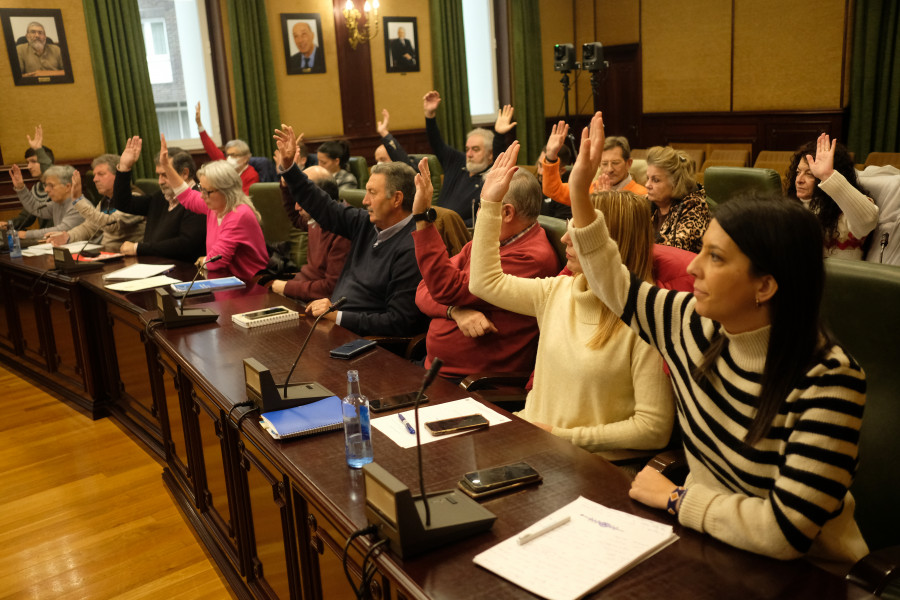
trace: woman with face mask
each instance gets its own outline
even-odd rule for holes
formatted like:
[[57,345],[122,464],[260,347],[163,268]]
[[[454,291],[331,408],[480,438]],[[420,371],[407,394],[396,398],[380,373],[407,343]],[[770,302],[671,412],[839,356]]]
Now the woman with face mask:
[[824,253],[826,257],[836,257],[855,260],[862,260],[867,237],[878,223],[878,208],[859,183],[853,161],[845,147],[823,133],[816,141],[810,142],[798,150],[793,157],[788,172],[787,196],[797,199],[807,208],[813,211],[822,227],[824,236]]
[[196,106],[195,119],[204,149],[211,161],[224,160],[236,170],[240,177],[244,194],[249,195],[249,189],[251,185],[260,181],[259,175],[255,168],[248,163],[252,153],[247,143],[239,139],[231,140],[226,144],[224,153],[216,146],[203,127],[201,116],[200,102]]

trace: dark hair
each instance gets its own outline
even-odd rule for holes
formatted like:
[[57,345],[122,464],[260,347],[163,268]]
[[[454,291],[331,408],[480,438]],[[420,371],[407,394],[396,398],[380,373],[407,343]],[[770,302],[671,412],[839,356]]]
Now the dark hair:
[[407,212],[411,212],[416,190],[415,185],[415,179],[416,171],[408,164],[400,162],[378,163],[372,167],[371,174],[383,174],[385,178],[386,194],[390,196],[399,191],[403,194],[402,205],[403,210]]
[[[52,150],[48,146],[43,146],[43,149],[47,154],[51,160],[51,165],[55,160],[54,155]],[[36,156],[37,154],[36,150],[30,147],[26,151],[24,156],[26,160],[32,156]]]
[[[830,337],[823,328],[820,319],[820,306],[825,280],[822,230],[814,215],[799,203],[780,196],[767,196],[760,193],[747,192],[717,206],[713,217],[750,261],[752,276],[772,275],[777,284],[777,291],[769,301],[771,316],[771,330],[756,413],[747,433],[746,444],[752,445],[767,434],[772,422],[790,391],[798,385],[805,374],[829,347]],[[708,348],[695,374],[696,379],[706,379],[724,344],[724,336],[720,335]]]
[[339,159],[341,168],[345,168],[350,156],[350,152],[349,145],[344,140],[332,140],[321,143],[316,150],[325,154],[332,159]]
[[340,202],[339,189],[333,176],[329,176],[319,179],[314,179],[313,182],[330,196],[333,201]]
[[170,155],[172,165],[178,174],[183,177],[183,172],[186,168],[188,171],[188,177],[184,180],[190,180],[197,181],[197,169],[193,158],[187,151],[180,151]]
[[[840,208],[832,198],[819,187],[820,180],[816,179],[816,183],[810,203],[810,208],[817,216],[827,242],[837,237],[837,225],[842,212]],[[846,147],[842,143],[837,143],[834,158],[834,169],[843,175],[851,185],[868,197],[868,193],[860,184],[857,177],[854,163]],[[792,158],[787,174],[787,195],[793,199],[797,199],[796,180],[800,162],[808,155],[816,156],[816,141],[811,141],[797,150]]]

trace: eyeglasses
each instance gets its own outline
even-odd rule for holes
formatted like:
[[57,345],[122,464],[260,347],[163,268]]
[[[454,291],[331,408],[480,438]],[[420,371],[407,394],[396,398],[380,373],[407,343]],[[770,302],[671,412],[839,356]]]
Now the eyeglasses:
[[221,190],[213,189],[206,189],[202,188],[201,187],[200,192],[202,196],[207,196],[207,197],[214,193],[218,192]]
[[600,168],[604,169],[609,167],[618,168],[625,164],[625,162],[621,160],[616,160],[612,161],[604,161],[600,163]]

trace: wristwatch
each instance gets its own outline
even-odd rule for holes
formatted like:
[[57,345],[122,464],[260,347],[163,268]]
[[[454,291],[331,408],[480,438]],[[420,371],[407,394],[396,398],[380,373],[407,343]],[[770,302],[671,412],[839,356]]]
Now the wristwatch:
[[434,223],[437,218],[437,212],[433,207],[428,209],[424,212],[412,215],[415,222],[424,221],[428,223]]

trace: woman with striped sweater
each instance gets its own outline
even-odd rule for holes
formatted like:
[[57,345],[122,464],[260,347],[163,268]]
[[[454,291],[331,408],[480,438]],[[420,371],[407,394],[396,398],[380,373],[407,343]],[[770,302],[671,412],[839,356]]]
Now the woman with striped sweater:
[[592,291],[644,339],[659,349],[670,368],[690,474],[682,488],[648,467],[636,477],[630,493],[634,499],[677,515],[678,522],[740,548],[783,560],[805,556],[834,572],[845,572],[868,551],[853,517],[854,502],[849,490],[857,462],[858,437],[865,398],[865,377],[859,365],[824,333],[819,324],[819,307],[824,281],[821,228],[814,216],[797,204],[783,199],[745,198],[722,204],[704,237],[702,251],[687,270],[696,278],[694,294],[660,289],[631,275],[622,265],[615,242],[610,239],[602,213],[594,210],[588,195],[591,175],[596,171],[603,145],[602,115],[597,113],[582,138],[581,153],[569,179],[574,217],[569,230]]

